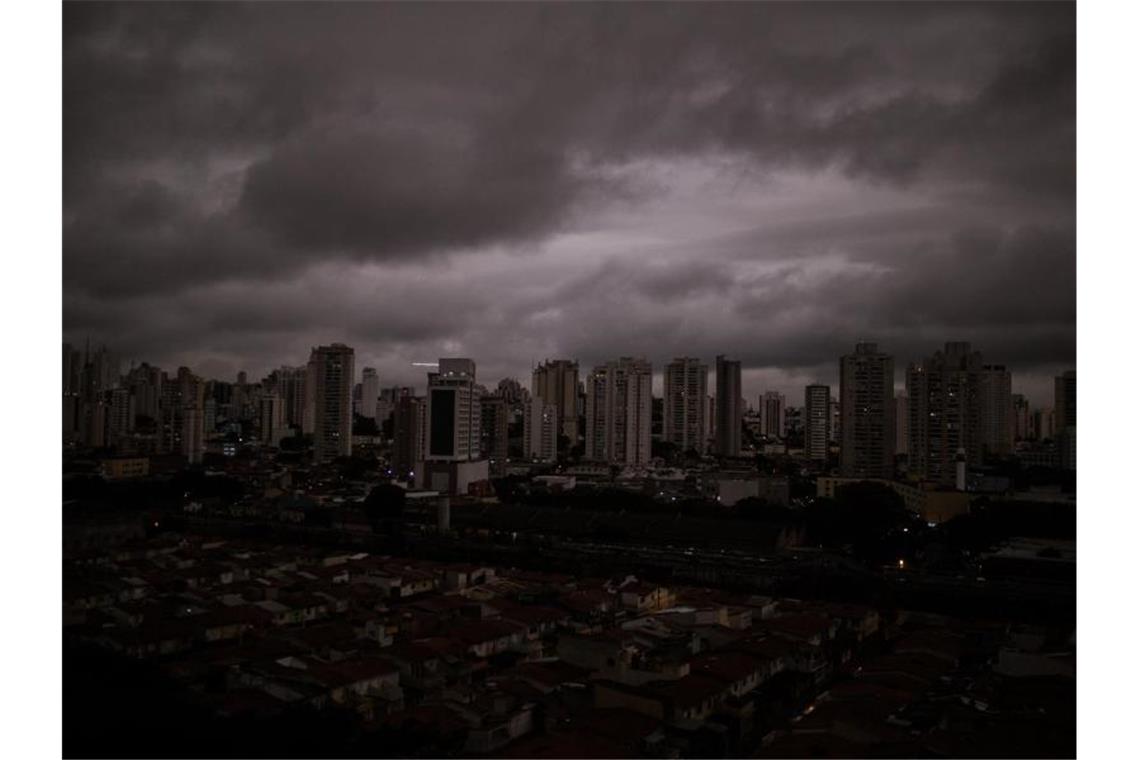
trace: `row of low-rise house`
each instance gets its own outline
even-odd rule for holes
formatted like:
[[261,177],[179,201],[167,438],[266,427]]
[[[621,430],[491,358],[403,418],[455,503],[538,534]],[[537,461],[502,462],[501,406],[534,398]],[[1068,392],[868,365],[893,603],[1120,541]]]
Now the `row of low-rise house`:
[[[65,635],[155,663],[212,705],[218,717],[283,714],[297,706],[353,711],[377,736],[414,735],[426,721],[439,728],[422,738],[425,753],[516,754],[585,751],[638,756],[729,755],[762,747],[778,752],[815,731],[843,736],[855,700],[891,694],[893,710],[863,741],[875,741],[893,731],[887,718],[927,699],[927,692],[959,666],[961,637],[933,634],[926,623],[886,618],[869,606],[772,598],[691,586],[669,586],[629,576],[588,579],[559,574],[381,556],[362,552],[161,536],[125,543],[104,556],[66,564],[64,578]],[[1036,660],[1006,656],[1011,668],[1044,667]],[[590,726],[598,731],[585,741],[580,734]]]

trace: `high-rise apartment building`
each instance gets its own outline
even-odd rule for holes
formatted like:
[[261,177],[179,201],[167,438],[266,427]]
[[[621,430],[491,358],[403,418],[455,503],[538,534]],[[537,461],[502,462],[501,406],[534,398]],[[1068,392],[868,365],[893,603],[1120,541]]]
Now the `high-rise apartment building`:
[[839,401],[834,397],[829,400],[829,418],[830,416],[828,437],[829,445],[839,445],[840,441],[840,433],[842,426],[840,407]]
[[202,379],[194,375],[185,367],[179,367],[177,379],[179,400],[181,405],[181,433],[180,438],[181,452],[190,464],[201,463],[205,450],[205,384]]
[[742,413],[741,394],[741,365],[739,361],[728,360],[724,355],[716,357],[716,453],[720,456],[731,457],[740,456],[741,446]]
[[377,412],[377,405],[380,394],[379,376],[375,368],[365,367],[362,372],[361,395],[361,415],[380,423]]
[[504,378],[499,381],[496,390],[496,394],[507,402],[509,407],[515,407],[522,403],[525,390],[517,380],[513,378]]
[[92,354],[88,347],[81,356],[64,343],[64,397],[65,409],[75,411],[76,429],[69,434],[72,440],[82,440],[87,446],[100,447],[107,445],[110,431],[108,417],[110,409],[106,392],[119,387],[118,360],[103,347]]
[[253,420],[258,412],[250,393],[251,389],[248,380],[248,373],[240,370],[237,374],[236,382],[232,387],[232,396],[231,400],[232,408],[231,412],[236,419],[243,420]]
[[402,397],[415,395],[413,387],[403,386],[394,386],[380,389],[376,406],[376,424],[382,433],[387,430],[389,435],[394,435],[394,416],[398,402]]
[[310,360],[305,368],[302,386],[302,417],[301,422],[302,434],[311,435],[315,432],[317,408],[317,366],[315,362]]
[[414,475],[416,468],[426,459],[426,398],[416,397],[406,388],[409,392],[397,396],[394,405],[393,440],[393,474],[401,480]]
[[910,365],[907,372],[907,393],[909,400],[909,434],[908,469],[912,475],[945,487],[955,487],[957,480],[957,463],[961,452],[967,468],[981,465],[985,448],[982,430],[982,390],[984,366],[980,352],[972,350],[969,342],[948,342],[942,351]]
[[1033,423],[1034,437],[1038,440],[1053,440],[1055,437],[1055,418],[1054,409],[1050,407],[1036,409],[1033,414]]
[[647,360],[624,357],[593,370],[587,381],[587,409],[586,458],[624,465],[647,465],[650,459],[652,412],[652,366]]
[[1018,441],[1030,440],[1034,437],[1032,414],[1028,399],[1022,394],[1012,394],[1013,423],[1014,439]]
[[549,462],[557,460],[557,441],[560,421],[557,406],[546,402],[543,398],[536,395],[524,404],[524,422],[523,449],[524,457],[533,461]]
[[775,391],[767,391],[760,399],[761,421],[761,434],[770,439],[782,438],[784,434],[785,411],[786,401],[785,396]]
[[109,409],[99,364],[102,351],[97,352],[93,357],[88,348],[84,353],[78,373],[79,388],[78,393],[72,396],[65,396],[65,401],[69,398],[73,398],[76,411],[77,428],[74,438],[89,447],[98,448],[108,445],[108,423]]
[[909,401],[905,390],[895,393],[895,456],[908,454],[909,438]]
[[102,397],[100,396],[90,400],[80,401],[81,413],[80,421],[82,441],[87,447],[99,448],[107,445],[107,424],[108,408]]
[[352,348],[339,343],[317,347],[312,350],[308,375],[312,382],[314,460],[319,463],[327,462],[337,458],[350,456],[352,451],[352,392],[354,373],[354,352]]
[[129,387],[123,386],[108,391],[109,402],[108,417],[108,437],[114,444],[129,435],[135,427],[135,400]]
[[427,393],[426,457],[423,466],[417,469],[416,485],[454,495],[468,493],[473,484],[484,482],[489,478],[488,461],[481,457],[481,395],[476,383],[476,365],[472,360],[463,358],[440,359],[437,372],[429,373]]
[[189,464],[196,464],[201,462],[205,451],[204,428],[204,408],[193,406],[183,409],[181,441],[182,453]]
[[707,405],[708,366],[698,359],[684,357],[675,359],[666,366],[664,376],[664,404],[663,437],[665,441],[675,444],[680,452],[696,451],[699,455],[704,453],[708,440]]
[[440,359],[438,372],[428,374],[427,406],[428,422],[427,457],[432,460],[445,461],[468,461],[478,459],[480,450],[480,406],[475,391],[475,362],[469,359]]
[[853,353],[842,356],[840,360],[840,468],[842,477],[873,478],[894,478],[895,434],[894,358],[880,351],[875,343],[858,343]]
[[271,374],[274,386],[282,404],[285,424],[290,427],[303,428],[305,415],[305,384],[307,372],[307,367],[288,367],[282,366]]
[[804,412],[803,407],[795,407],[787,406],[784,411],[785,420],[783,437],[788,438],[797,438],[803,435],[804,427]]
[[585,412],[585,430],[584,455],[586,459],[597,461],[609,461],[609,454],[606,445],[606,404],[609,373],[606,366],[600,366],[591,371],[586,377],[585,386],[586,397]]
[[379,398],[384,401],[389,402],[394,408],[402,398],[410,396],[415,396],[414,388],[409,386],[390,386],[392,387],[382,388],[379,393]]
[[263,445],[271,447],[279,447],[282,439],[286,437],[285,405],[281,397],[275,392],[262,395],[259,401],[259,421],[260,439]]
[[[159,415],[157,419],[159,436],[158,451],[165,453],[182,453],[182,418],[181,383],[177,380],[178,374],[174,380],[166,372],[162,371],[158,387],[160,392],[159,399]],[[188,368],[180,368],[179,375],[184,372],[189,372]]]
[[[88,347],[85,351],[78,369],[78,379],[82,390],[98,393],[117,387],[121,383],[120,370],[121,364],[119,358],[105,347],[101,347],[92,353]],[[71,366],[68,371],[73,374],[76,370]]]
[[64,395],[79,395],[81,388],[80,377],[83,363],[81,354],[68,343],[64,343],[62,351],[63,364],[62,369],[63,378],[62,391]]
[[64,442],[78,442],[81,429],[81,420],[82,404],[77,394],[64,394],[62,398],[62,433]]
[[1013,399],[1011,389],[1011,373],[1004,365],[982,365],[978,378],[979,431],[983,454],[1000,455],[1009,455],[1013,452],[1014,432],[1014,420]]
[[533,370],[531,392],[533,397],[540,398],[546,403],[556,407],[558,421],[556,438],[561,437],[565,439],[564,443],[568,448],[576,445],[579,435],[578,425],[577,400],[579,381],[579,368],[577,362],[563,359],[548,360]]
[[508,402],[502,397],[492,395],[483,397],[480,401],[481,415],[480,435],[481,439],[481,455],[488,460],[489,473],[498,478],[505,474],[509,450],[509,420],[510,412]]
[[62,433],[65,441],[78,442],[81,429],[82,408],[80,375],[81,371],[81,355],[71,345],[63,343],[63,379],[62,386],[63,416]]
[[1077,406],[1077,381],[1076,370],[1068,371],[1055,378],[1054,415],[1055,436],[1057,441],[1060,467],[1065,470],[1076,470]]
[[819,384],[805,386],[805,403],[803,411],[804,452],[806,458],[816,461],[826,461],[828,457],[831,419],[830,408],[830,386]]
[[218,406],[216,400],[207,392],[204,402],[203,410],[204,428],[207,438],[217,429],[217,412]]

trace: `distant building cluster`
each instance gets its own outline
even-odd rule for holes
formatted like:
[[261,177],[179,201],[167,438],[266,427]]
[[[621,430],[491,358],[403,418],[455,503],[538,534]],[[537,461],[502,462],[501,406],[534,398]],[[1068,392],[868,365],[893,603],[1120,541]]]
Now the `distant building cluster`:
[[642,357],[621,357],[581,372],[577,360],[547,359],[533,368],[530,387],[506,377],[491,389],[480,383],[472,358],[442,358],[426,376],[422,395],[410,387],[384,387],[375,367],[356,369],[354,349],[341,343],[314,347],[305,366],[278,368],[256,383],[239,372],[235,382],[203,379],[182,366],[173,375],[143,362],[123,372],[119,360],[107,349],[63,347],[63,441],[70,450],[100,451],[110,458],[180,457],[191,466],[253,446],[296,452],[319,464],[353,456],[354,444],[381,453],[392,478],[415,487],[462,495],[514,472],[591,463],[635,470],[759,457],[798,459],[815,475],[850,480],[896,481],[925,489],[967,490],[993,461],[1018,461],[1022,466],[1072,472],[1076,465],[1076,372],[1057,376],[1052,408],[1031,408],[1026,398],[1013,392],[1009,368],[988,362],[967,343],[953,342],[904,368],[904,388],[895,388],[896,361],[876,344],[864,341],[839,358],[839,388],[815,382],[804,387],[802,406],[793,406],[780,391],[763,391],[752,408],[742,396],[741,361],[718,355],[712,367],[695,357],[677,357],[665,365],[660,397],[654,395],[654,367]]

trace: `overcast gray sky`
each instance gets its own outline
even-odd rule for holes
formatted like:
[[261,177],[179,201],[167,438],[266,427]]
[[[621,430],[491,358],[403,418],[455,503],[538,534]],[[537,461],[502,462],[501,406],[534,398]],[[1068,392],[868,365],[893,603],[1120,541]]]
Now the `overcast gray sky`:
[[64,8],[64,338],[106,344],[126,357],[221,378],[304,362],[312,345],[340,340],[356,347],[357,367],[376,366],[384,384],[423,384],[423,371],[410,363],[457,355],[474,357],[488,386],[511,374],[527,383],[531,364],[546,357],[576,357],[585,367],[621,355],[644,355],[659,366],[673,356],[729,354],[744,360],[747,397],[772,387],[800,399],[805,382],[837,382],[837,357],[860,339],[878,341],[902,366],[952,340],[971,340],[990,361],[1011,366],[1015,387],[1050,405],[1051,375],[1075,365],[1075,12],[1072,4],[393,4],[67,4]]

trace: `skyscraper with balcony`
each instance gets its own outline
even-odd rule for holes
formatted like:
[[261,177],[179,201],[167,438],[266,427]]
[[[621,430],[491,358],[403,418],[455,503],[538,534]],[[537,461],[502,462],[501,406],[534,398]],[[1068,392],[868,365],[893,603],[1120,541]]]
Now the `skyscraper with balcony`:
[[853,353],[842,356],[840,360],[840,470],[843,477],[888,479],[894,477],[895,433],[894,357],[879,351],[875,343],[858,343]]
[[739,361],[729,360],[722,355],[716,357],[716,452],[719,456],[728,457],[740,456],[741,448],[742,409],[741,400],[741,365]]
[[664,404],[663,437],[666,442],[675,444],[680,452],[696,451],[699,455],[704,453],[708,436],[707,413],[707,395],[708,366],[695,358],[684,357],[675,359],[666,366],[664,376]]
[[652,366],[647,360],[624,357],[594,369],[587,382],[587,458],[622,465],[645,466],[650,460],[652,413]]
[[340,342],[326,346],[320,346],[313,349],[310,357],[308,377],[312,383],[314,460],[319,463],[331,461],[337,458],[350,456],[352,449],[352,393],[354,374],[354,350]]
[[908,367],[906,383],[909,407],[909,434],[908,469],[911,475],[946,487],[955,487],[957,479],[957,462],[961,450],[967,468],[981,466],[984,452],[981,424],[981,379],[984,366],[981,353],[973,350],[968,342],[947,342],[942,350]]
[[587,376],[585,382],[585,426],[584,455],[586,459],[596,461],[609,461],[610,457],[606,445],[606,404],[609,373],[607,367],[603,366],[595,367]]

